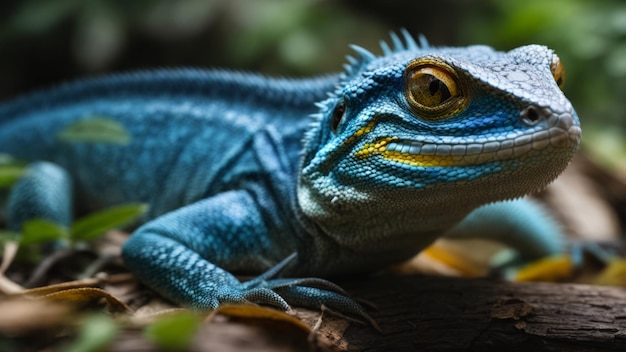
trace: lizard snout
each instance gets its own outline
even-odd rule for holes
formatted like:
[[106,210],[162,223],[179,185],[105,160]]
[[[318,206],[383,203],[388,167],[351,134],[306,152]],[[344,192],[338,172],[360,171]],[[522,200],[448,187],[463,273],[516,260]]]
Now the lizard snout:
[[[555,147],[566,147],[578,144],[581,138],[581,129],[577,118],[573,109],[559,113],[555,112],[548,108],[543,108],[533,105],[528,105],[520,114],[520,121],[525,125],[531,127],[531,126],[544,125],[549,135],[550,144]],[[538,133],[543,136],[545,132]]]

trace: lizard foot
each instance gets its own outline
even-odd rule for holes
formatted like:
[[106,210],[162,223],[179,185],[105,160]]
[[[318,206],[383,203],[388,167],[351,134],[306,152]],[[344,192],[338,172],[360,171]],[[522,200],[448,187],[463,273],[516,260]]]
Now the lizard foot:
[[318,278],[274,278],[296,257],[294,253],[261,275],[249,281],[242,283],[242,289],[245,293],[245,298],[254,303],[273,305],[287,311],[291,310],[290,305],[319,309],[327,308],[332,312],[336,312],[343,316],[356,316],[369,323],[379,331],[378,325],[365,310],[362,304],[358,302],[339,286],[327,280]]

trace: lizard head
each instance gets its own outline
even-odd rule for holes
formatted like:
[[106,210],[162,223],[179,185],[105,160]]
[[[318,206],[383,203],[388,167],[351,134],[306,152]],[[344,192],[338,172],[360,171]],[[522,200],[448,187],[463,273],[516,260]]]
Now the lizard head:
[[359,47],[353,47],[359,58],[348,57],[349,62],[334,92],[321,103],[312,128],[306,137],[298,191],[299,202],[305,214],[325,227],[326,222],[351,224],[384,221],[389,228],[391,222],[416,220],[428,230],[429,224],[453,223],[478,206],[491,202],[520,197],[541,189],[557,177],[566,167],[577,149],[581,135],[578,117],[560,88],[564,82],[564,67],[552,50],[540,45],[529,45],[506,52],[499,52],[485,46],[473,46],[461,48],[432,48],[422,38],[420,46],[404,31],[404,42],[392,34],[393,48],[382,42],[384,56],[377,56]]

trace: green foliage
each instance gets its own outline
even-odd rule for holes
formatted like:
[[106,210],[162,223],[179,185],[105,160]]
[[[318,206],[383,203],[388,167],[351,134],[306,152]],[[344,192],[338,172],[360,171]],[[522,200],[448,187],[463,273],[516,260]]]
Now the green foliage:
[[292,1],[285,0],[250,1],[244,0],[223,1],[220,9],[225,21],[222,25],[230,30],[223,31],[223,49],[217,59],[230,67],[251,67],[269,74],[284,75],[306,75],[333,72],[341,68],[344,56],[350,53],[349,44],[356,42],[365,46],[369,41],[373,46],[390,27],[366,16],[357,16],[336,3],[311,0]]
[[9,155],[0,153],[0,189],[6,189],[11,187],[21,176],[25,170],[25,164]]
[[70,237],[73,241],[90,240],[95,238],[112,229],[122,227],[134,220],[144,215],[149,209],[148,205],[141,203],[130,203],[116,206],[97,212],[88,215],[76,221],[71,228],[70,233]]
[[[11,231],[0,231],[0,245],[10,241],[17,241],[26,246],[56,241],[74,244],[78,242],[91,240],[103,234],[112,229],[122,227],[141,217],[150,209],[146,203],[126,203],[95,212],[76,220],[69,230],[64,226],[45,219],[32,219],[23,223],[20,235]],[[6,154],[0,154],[0,188],[8,188],[19,178],[26,168],[25,164]],[[104,121],[101,117],[95,123],[93,118],[85,122],[87,131],[98,126],[107,125],[111,127],[110,121]],[[115,128],[105,128],[100,136],[106,136],[110,140],[114,140],[119,137],[120,130]],[[82,130],[78,132],[70,126],[74,134],[80,134]]]
[[149,340],[154,342],[162,349],[168,351],[176,351],[185,350],[191,343],[201,323],[201,319],[198,315],[191,312],[182,312],[175,314],[162,316],[155,322],[146,327],[144,331],[144,336]]
[[125,145],[130,143],[131,139],[130,135],[124,126],[116,120],[101,116],[94,116],[81,119],[69,125],[57,135],[57,139],[68,142],[95,142]]
[[91,240],[100,236],[112,229],[122,227],[141,217],[148,211],[149,207],[143,203],[129,203],[108,208],[88,215],[75,221],[74,225],[69,229],[61,225],[45,219],[33,219],[25,222],[22,226],[21,234],[17,234],[9,231],[0,231],[0,244],[15,240],[26,246],[46,243],[52,241],[60,241],[73,245],[79,242]]
[[0,165],[0,189],[4,189],[9,188],[19,179],[25,170],[24,166],[18,165]]
[[108,345],[112,342],[117,335],[120,328],[116,322],[109,316],[102,314],[88,316],[82,323],[77,337],[75,341],[64,349],[65,352],[89,352],[104,351]]
[[0,249],[3,248],[4,244],[8,242],[12,242],[19,241],[20,239],[20,234],[12,231],[4,230],[0,230]]
[[[71,244],[94,239],[112,229],[122,227],[143,216],[149,209],[148,205],[143,203],[127,203],[92,213],[75,221],[72,227],[68,229],[64,226],[45,219],[32,219],[24,223],[20,234],[9,231],[0,231],[0,249],[4,243],[11,241],[18,241],[23,245],[27,246],[55,241],[59,241]],[[26,164],[8,155],[0,153],[0,188],[10,188],[26,169]],[[100,140],[107,139],[112,142],[120,139],[120,131],[125,132],[108,121],[98,117],[94,123],[94,119],[84,120],[87,132],[85,135],[91,135],[90,130],[98,127],[107,126],[100,132]],[[70,126],[70,130],[75,134],[74,138],[84,130]]]
[[22,225],[22,229],[20,241],[22,245],[29,245],[58,240],[68,240],[70,237],[68,230],[63,226],[47,220],[41,219],[34,219],[26,222]]

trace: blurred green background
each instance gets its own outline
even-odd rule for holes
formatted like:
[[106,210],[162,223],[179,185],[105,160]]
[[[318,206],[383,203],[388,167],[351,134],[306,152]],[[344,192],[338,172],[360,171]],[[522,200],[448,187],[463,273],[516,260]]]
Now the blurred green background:
[[260,71],[271,75],[300,76],[339,71],[350,51],[347,44],[354,43],[378,52],[378,41],[388,39],[389,31],[404,28],[415,34],[423,33],[433,45],[451,45],[488,44],[500,50],[508,50],[523,44],[536,43],[548,45],[559,54],[567,70],[566,94],[570,97],[583,122],[585,148],[602,157],[605,164],[626,174],[626,147],[623,137],[626,127],[626,0],[552,0],[498,1],[494,0],[400,1],[349,0],[343,1],[299,0],[84,0],[4,0],[0,6],[0,100],[39,88],[78,77],[117,71],[163,67],[186,66],[216,67]]

